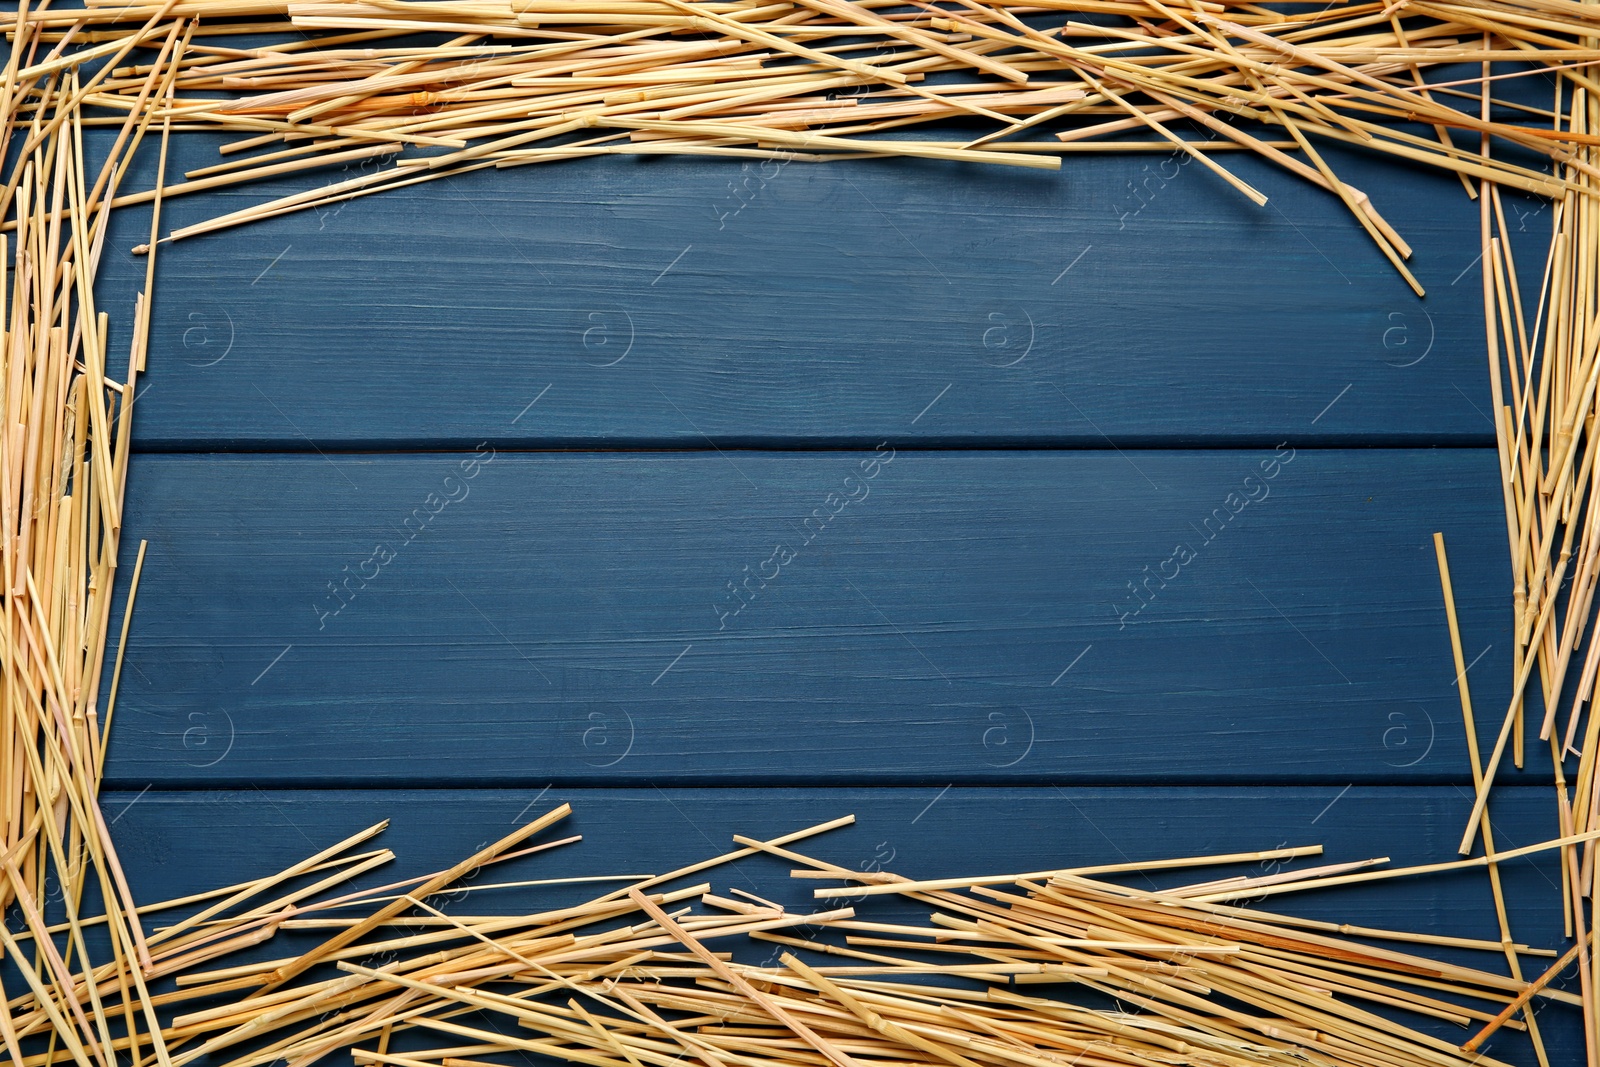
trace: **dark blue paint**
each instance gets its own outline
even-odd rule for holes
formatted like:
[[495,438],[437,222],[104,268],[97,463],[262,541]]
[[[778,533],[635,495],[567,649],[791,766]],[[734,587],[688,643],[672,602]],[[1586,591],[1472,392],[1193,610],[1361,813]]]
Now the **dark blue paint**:
[[[545,856],[525,877],[666,868],[724,847],[730,832],[776,833],[854,809],[863,825],[814,846],[825,857],[930,875],[1325,842],[1331,858],[1449,859],[1470,804],[1466,760],[1429,535],[1447,532],[1482,729],[1494,730],[1509,676],[1508,585],[1481,335],[1476,212],[1454,179],[1335,149],[1327,156],[1411,240],[1428,299],[1416,301],[1334,199],[1239,153],[1218,158],[1273,198],[1264,210],[1166,154],[1070,158],[1060,175],[904,161],[765,168],[691,159],[611,160],[481,173],[164,247],[136,439],[143,453],[263,450],[300,456],[139,455],[131,476],[122,586],[139,536],[152,540],[111,748],[106,806],[138,897],[146,900],[264,873],[385,815],[408,871],[443,868],[526,812],[570,798],[587,844]],[[1495,933],[1485,880],[1475,873],[1295,899],[1289,909],[1341,921],[1487,937]],[[1517,937],[1558,946],[1560,897],[1547,862],[1507,870]],[[108,239],[101,302],[123,323],[144,264],[124,251],[146,239],[146,211],[127,209]],[[167,203],[173,227],[348,175],[336,170]],[[1507,788],[1493,806],[1504,847],[1555,834],[1548,788]],[[881,441],[897,459],[785,564],[773,545],[792,543]],[[1283,441],[1296,459],[1212,538],[1203,525]],[[1548,208],[1511,196],[1525,296],[1535,291]],[[1572,1013],[1546,1008],[1553,1063],[1578,1058]],[[178,137],[173,173],[215,162],[215,138]],[[751,862],[753,884],[794,903],[805,887]],[[514,450],[648,448],[693,454],[514,454]],[[497,457],[468,482],[459,464],[482,441]],[[1524,1039],[1506,1033],[1491,1053],[1531,1063]],[[725,588],[778,566],[757,597]],[[542,896],[495,896],[492,907],[534,907]],[[454,455],[339,455],[449,448]],[[125,188],[149,184],[149,152]]]
[[[770,168],[696,159],[606,160],[480,172],[166,246],[161,253],[148,381],[135,431],[141,449],[469,447],[485,437],[529,447],[781,447],[876,443],[888,435],[926,445],[1206,446],[1248,444],[1491,443],[1477,267],[1477,212],[1452,177],[1420,173],[1398,183],[1388,163],[1332,151],[1347,181],[1363,186],[1417,249],[1412,265],[1430,293],[1419,302],[1333,197],[1240,152],[1218,156],[1272,198],[1258,209],[1206,172],[1162,154],[1069,158],[1061,174],[899,160]],[[170,200],[164,216],[175,227],[343,176],[335,169],[248,189]],[[109,242],[104,274],[112,287],[142,278],[143,262],[122,251],[144,240],[143,208],[127,210]],[[1523,242],[1525,291],[1535,291],[1549,209],[1511,197],[1508,217],[1530,231]],[[183,142],[189,166],[206,162],[199,140]]]
[[1492,495],[1493,451],[1007,452],[894,452],[778,454],[435,454],[400,457],[145,456],[135,465],[125,528],[150,542],[108,771],[115,782],[433,782],[1092,781],[1470,781],[1431,541],[1435,528],[1449,535],[1469,656],[1488,651],[1471,672],[1485,724],[1505,697],[1508,657],[1504,528]]

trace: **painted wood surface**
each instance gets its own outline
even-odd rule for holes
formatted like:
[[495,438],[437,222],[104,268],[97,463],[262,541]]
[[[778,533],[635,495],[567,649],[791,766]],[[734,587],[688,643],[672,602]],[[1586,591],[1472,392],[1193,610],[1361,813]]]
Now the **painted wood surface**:
[[1470,781],[1430,535],[1447,532],[1477,699],[1491,730],[1509,677],[1504,536],[1491,450],[1087,452],[921,452],[883,451],[761,454],[531,454],[494,451],[398,456],[142,456],[131,477],[126,537],[150,540],[107,771],[116,783],[543,782],[1358,781]]
[[[1469,792],[1455,787],[1397,788],[968,788],[569,789],[558,785],[545,790],[225,790],[109,793],[103,802],[140,901],[153,901],[270,873],[383,818],[394,821],[377,842],[396,851],[398,862],[368,875],[362,884],[377,885],[448,866],[483,843],[566,800],[575,812],[545,838],[582,833],[584,841],[479,874],[471,883],[659,872],[730,850],[732,833],[771,837],[849,813],[859,822],[795,848],[843,866],[921,876],[1035,871],[1068,866],[1269,849],[1288,844],[1323,843],[1327,862],[1391,855],[1398,865],[1447,855],[1471,805]],[[1483,873],[1477,871],[1278,899],[1272,908],[1314,918],[1377,927],[1412,929],[1424,920],[1436,932],[1479,938],[1496,937],[1492,899]],[[1560,945],[1559,897],[1548,861],[1529,859],[1504,865],[1506,893],[1516,903],[1513,934],[1536,948]],[[700,875],[722,893],[735,886],[808,911],[817,882],[791,880],[784,865],[758,857]],[[1545,789],[1511,788],[1497,799],[1493,815],[1502,848],[1550,835],[1548,793]],[[448,907],[461,914],[558,906],[612,889],[612,885],[499,890],[457,895]],[[1547,1004],[1539,1016],[1556,1065],[1580,1059],[1576,1010]],[[1129,875],[1129,884],[1173,885],[1228,873],[1261,874],[1257,864],[1191,874]],[[1514,1063],[1533,1063],[1525,1037],[1507,1031],[1488,1051]],[[897,922],[918,914],[884,897],[856,903],[862,914]],[[297,942],[282,934],[257,954],[279,956]],[[1493,954],[1446,954],[1477,966],[1496,966]],[[1460,1041],[1464,1032],[1444,1026],[1433,1032]],[[742,957],[759,964],[765,953],[746,949]]]
[[[136,417],[138,446],[149,450],[469,447],[486,437],[530,447],[873,445],[887,436],[928,445],[1272,445],[1292,434],[1308,444],[1492,443],[1477,262],[1477,211],[1452,178],[1396,173],[1387,163],[1335,151],[1329,158],[1405,232],[1428,297],[1417,301],[1334,198],[1238,152],[1226,162],[1272,198],[1259,210],[1180,153],[1069,157],[1061,174],[902,160],[829,165],[614,159],[479,173],[170,245],[161,253],[147,385]],[[175,227],[344,176],[314,172],[259,189],[172,198],[166,216]],[[132,290],[145,266],[122,250],[147,239],[141,208],[119,218],[104,270],[107,291]],[[1527,292],[1536,288],[1549,209],[1510,200],[1507,225],[1529,232],[1521,266]],[[182,140],[185,168],[216,162],[204,137]]]
[[[1487,736],[1508,683],[1508,584],[1481,339],[1476,212],[1455,183],[1342,151],[1329,157],[1408,237],[1428,299],[1415,301],[1333,200],[1236,154],[1227,164],[1273,199],[1257,210],[1205,173],[1162,153],[1070,160],[1059,176],[901,161],[776,168],[664,159],[489,172],[165,247],[136,431],[122,586],[138,537],[152,541],[118,706],[105,806],[138,896],[147,900],[261,873],[387,815],[405,870],[439,869],[533,810],[571,799],[585,844],[550,854],[525,877],[662,869],[723,848],[731,832],[775,833],[855,810],[863,824],[817,844],[819,855],[928,875],[1323,842],[1333,858],[1450,859],[1469,805],[1466,757],[1429,536],[1448,535],[1476,697]],[[1485,880],[1469,874],[1296,899],[1293,910],[1346,922],[1492,937]],[[1517,937],[1559,945],[1559,894],[1544,864],[1508,869]],[[1509,770],[1493,813],[1503,848],[1551,836],[1551,793]],[[255,190],[168,201],[174,227],[349,174],[321,172]],[[147,221],[131,208],[112,232],[102,289],[130,302]],[[1530,292],[1548,207],[1511,200]],[[807,885],[752,863],[724,878],[798,904]],[[1556,1007],[1541,1014],[1556,1064],[1578,1059],[1575,1021]],[[214,142],[185,138],[174,171],[215,163]],[[1531,1064],[1524,1040],[1506,1033],[1491,1052]],[[494,897],[494,907],[535,906],[532,894]]]

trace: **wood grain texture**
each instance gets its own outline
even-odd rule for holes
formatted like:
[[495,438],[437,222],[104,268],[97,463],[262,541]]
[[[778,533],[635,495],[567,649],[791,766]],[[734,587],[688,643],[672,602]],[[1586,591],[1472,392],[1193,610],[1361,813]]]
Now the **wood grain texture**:
[[[551,836],[583,833],[584,841],[479,875],[475,882],[665,871],[732,848],[731,835],[773,836],[845,814],[856,814],[858,825],[814,839],[801,850],[854,869],[886,869],[915,877],[991,873],[1324,843],[1328,862],[1390,855],[1398,865],[1447,855],[1470,804],[1470,791],[1454,788],[1035,788],[944,789],[933,785],[902,789],[668,789],[384,790],[305,790],[112,793],[102,800],[140,900],[153,900],[269,873],[382,818],[394,821],[378,842],[398,852],[398,862],[366,877],[369,886],[442,869],[494,837],[566,800],[575,811]],[[1279,899],[1276,909],[1331,921],[1486,938],[1495,937],[1493,902],[1481,871]],[[1559,897],[1548,861],[1529,859],[1504,866],[1514,936],[1539,947],[1560,945]],[[783,865],[757,858],[702,875],[721,893],[738,886],[798,908],[814,907],[808,892],[824,883],[790,880]],[[1495,801],[1494,817],[1503,848],[1552,834],[1547,790],[1510,788]],[[598,894],[589,886],[465,893],[448,907],[464,915],[556,905]],[[1581,1045],[1575,1010],[1551,1004],[1539,1016],[1555,1064],[1578,1062]],[[1518,1064],[1534,1062],[1525,1037],[1507,1031],[1489,1052]],[[884,897],[858,903],[862,914],[897,922],[916,914]],[[1455,953],[1449,957],[1499,971],[1504,962],[1486,953]],[[1170,885],[1207,877],[1155,874],[1155,884]],[[280,955],[294,939],[282,934],[263,954]],[[1247,867],[1205,870],[1209,874],[1264,872]],[[1463,1032],[1445,1027],[1439,1036],[1462,1040]]]
[[1301,451],[1091,452],[874,452],[633,454],[468,453],[397,456],[144,456],[133,468],[125,550],[150,540],[107,772],[116,784],[411,783],[1322,781],[1469,782],[1430,534],[1446,531],[1483,729],[1494,729],[1509,674],[1505,551],[1492,450]]
[[[1453,179],[1419,172],[1397,182],[1390,164],[1330,150],[1345,180],[1365,188],[1417,249],[1413,264],[1430,295],[1418,302],[1334,198],[1258,160],[1229,153],[1226,163],[1272,198],[1259,210],[1181,154],[1069,158],[1060,174],[904,160],[762,167],[721,160],[603,160],[479,173],[170,245],[160,258],[147,387],[137,414],[137,447],[154,450],[467,447],[488,437],[529,447],[675,447],[873,444],[889,435],[926,445],[1274,444],[1292,433],[1306,444],[1492,443],[1477,267],[1477,212]],[[165,215],[174,227],[354,173],[354,165],[258,188],[170,199]],[[103,272],[108,292],[131,290],[144,264],[121,251],[145,239],[142,208],[119,217]],[[1511,200],[1508,224],[1527,229],[1524,291],[1535,290],[1548,208]],[[184,167],[214,162],[204,137],[183,138]]]
[[[562,799],[586,841],[511,872],[526,878],[663,869],[725,848],[733,831],[769,835],[854,810],[863,822],[814,846],[838,862],[928,876],[1322,842],[1332,860],[1391,854],[1400,863],[1450,859],[1470,802],[1466,757],[1429,536],[1446,531],[1481,721],[1492,731],[1509,676],[1508,581],[1482,350],[1475,211],[1454,181],[1335,151],[1329,159],[1404,231],[1429,298],[1416,302],[1334,201],[1245,157],[1224,161],[1273,199],[1259,211],[1169,155],[1070,159],[1059,176],[901,161],[779,169],[694,160],[608,161],[484,173],[165,248],[135,440],[142,453],[270,450],[303,455],[139,455],[132,469],[125,549],[152,540],[120,697],[105,806],[138,897],[149,900],[266,872],[387,815],[403,871],[433,871]],[[1290,910],[1338,921],[1493,937],[1489,890],[1475,873],[1295,899]],[[1517,937],[1557,946],[1560,896],[1546,863],[1525,861],[1506,871]],[[1492,811],[1502,848],[1553,835],[1550,793],[1507,769]],[[323,172],[253,190],[167,202],[174,227],[350,173]],[[147,218],[129,209],[114,224],[102,288],[130,294]],[[799,904],[810,887],[754,862],[718,879]],[[1530,292],[1548,208],[1514,199],[1509,222],[1532,238],[1521,264]],[[1557,1006],[1540,1014],[1555,1064],[1579,1058],[1576,1021]],[[174,171],[215,162],[214,142],[185,138]],[[642,448],[693,454],[518,454],[516,448]],[[1523,1038],[1504,1033],[1490,1052],[1531,1064]],[[494,895],[492,907],[535,907],[553,891]],[[1418,450],[1320,450],[1376,443]]]

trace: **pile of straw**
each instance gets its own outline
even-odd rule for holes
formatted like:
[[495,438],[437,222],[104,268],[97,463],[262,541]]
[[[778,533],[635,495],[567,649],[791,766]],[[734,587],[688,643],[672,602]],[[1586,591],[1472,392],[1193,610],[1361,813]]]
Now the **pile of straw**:
[[[0,94],[8,155],[0,201],[0,586],[0,803],[4,804],[0,902],[22,917],[0,942],[25,984],[0,1010],[0,1048],[19,1065],[164,1066],[227,1053],[229,1064],[305,1063],[350,1047],[359,1063],[464,1067],[499,1051],[535,1051],[602,1067],[866,1064],[1463,1064],[1495,1029],[1523,1028],[1546,1060],[1530,1004],[1537,997],[1582,1011],[1591,1067],[1600,1067],[1600,957],[1590,951],[1599,893],[1593,858],[1600,827],[1600,719],[1591,712],[1600,643],[1589,642],[1600,564],[1595,419],[1600,366],[1599,112],[1600,8],[1577,0],[1411,0],[1262,4],[1203,0],[377,0],[92,0],[83,8],[20,0]],[[156,263],[163,245],[196,234],[476,170],[604,155],[679,153],[819,162],[889,156],[1053,169],[1079,151],[1181,150],[1256,204],[1267,198],[1223,163],[1227,151],[1250,151],[1338,200],[1415,291],[1408,244],[1370,196],[1342,181],[1318,147],[1332,142],[1455,173],[1481,209],[1485,323],[1518,637],[1513,692],[1488,758],[1471,746],[1477,793],[1461,849],[1493,879],[1499,936],[1464,945],[1504,953],[1506,977],[1370,945],[1399,934],[1364,930],[1358,942],[1288,917],[1235,909],[1227,900],[1404,874],[1352,865],[1145,893],[1069,871],[928,885],[883,877],[848,894],[896,893],[934,908],[930,927],[866,924],[846,909],[798,917],[766,901],[715,897],[705,886],[649,893],[665,876],[554,914],[445,918],[424,900],[544,828],[560,811],[351,920],[325,890],[390,858],[346,842],[274,877],[154,908],[137,907],[97,801],[121,662],[106,663],[136,381],[145,366]],[[1570,948],[1552,967],[1512,937],[1487,804],[1505,756],[1521,766],[1530,707],[1555,770],[1559,849]],[[96,305],[95,280],[114,208],[152,204],[145,282],[131,323],[114,323]],[[163,234],[163,199],[369,159],[374,169]],[[1502,189],[1550,198],[1554,229],[1538,293],[1522,293],[1504,219]],[[202,970],[288,927],[335,927],[323,946],[294,960]],[[788,954],[760,968],[734,963],[702,943],[735,934],[852,959],[829,969]],[[218,163],[168,179],[169,139],[194,130],[232,133]],[[1459,1049],[1363,1008],[1373,1001],[1482,1029]],[[1442,540],[1438,557],[1469,739],[1476,738]],[[1065,982],[1098,1004],[1020,996],[1000,984]],[[470,1044],[391,1053],[391,1034],[426,1029]],[[783,850],[787,841],[746,843],[831,878],[862,877]],[[159,159],[153,188],[128,188],[129,165],[142,150]],[[1517,82],[1535,72],[1553,77],[1549,106],[1532,104]],[[512,1039],[468,1020],[489,1012],[529,1032]],[[85,150],[85,129],[116,131],[105,159]],[[1582,977],[1576,994],[1548,986],[1574,960]],[[151,933],[144,916],[203,906]],[[667,910],[697,897],[708,913]]]
[[[117,964],[82,971],[72,987],[45,982],[7,1005],[6,1043],[19,1063],[219,1063],[231,1067],[302,1066],[349,1048],[356,1064],[401,1067],[493,1067],[496,1053],[540,1053],[591,1067],[671,1067],[685,1060],[711,1067],[936,1067],[1097,1067],[1187,1064],[1345,1067],[1498,1064],[1475,1047],[1501,1027],[1528,1028],[1517,1016],[1536,998],[1577,1006],[1580,997],[1546,987],[1569,953],[1532,984],[1414,953],[1440,947],[1553,956],[1525,945],[1329,925],[1227,905],[1241,896],[1335,885],[1372,861],[1149,890],[1130,889],[1102,876],[1237,863],[1283,864],[1321,851],[1317,847],[927,882],[845,868],[792,851],[789,845],[852,822],[846,817],[766,841],[737,837],[731,852],[555,910],[519,915],[448,915],[428,900],[475,870],[575,840],[523,843],[569,814],[564,804],[448,870],[363,892],[326,895],[332,888],[393,858],[387,850],[354,851],[384,828],[381,822],[273,876],[142,910],[158,914],[206,906],[150,934],[150,977],[176,978],[176,989],[152,999],[163,1026],[146,1027]],[[799,913],[740,889],[719,897],[709,883],[665,887],[756,852],[787,859],[795,875],[869,884],[815,891],[818,897],[893,894],[927,908],[927,924],[867,921],[851,906]],[[332,931],[320,945],[299,955],[217,968],[213,963],[282,930]],[[1375,1009],[1394,1008],[1476,1030],[1464,1045],[1450,1044]],[[1097,997],[1098,1006],[1024,993],[1017,986],[1066,983]],[[774,945],[761,966],[736,962],[718,943]],[[58,1038],[49,1052],[22,1059],[30,1033]],[[807,964],[796,953],[820,953],[849,962]]]

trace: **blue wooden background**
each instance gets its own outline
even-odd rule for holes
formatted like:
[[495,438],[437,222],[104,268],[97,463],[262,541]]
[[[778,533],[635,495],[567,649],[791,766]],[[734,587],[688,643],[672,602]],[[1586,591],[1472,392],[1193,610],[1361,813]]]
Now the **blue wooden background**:
[[[861,824],[813,846],[839,862],[931,877],[1323,842],[1330,858],[1450,859],[1470,806],[1471,780],[1430,536],[1446,533],[1486,738],[1510,689],[1509,583],[1482,337],[1476,208],[1454,180],[1330,151],[1412,243],[1427,299],[1415,299],[1333,198],[1237,154],[1226,162],[1272,198],[1260,209],[1168,153],[1070,158],[1060,175],[888,160],[830,165],[615,159],[476,174],[165,247],[160,260],[148,378],[139,394],[121,583],[140,537],[151,541],[116,716],[105,801],[139,897],[150,900],[264,873],[384,816],[406,870],[431,871],[561,799],[586,841],[519,867],[526,877],[662,870],[725,849],[731,833],[773,834],[853,811]],[[1319,918],[1495,938],[1487,881],[1471,873],[1283,902]],[[1502,848],[1556,835],[1549,774],[1506,770],[1492,811]],[[1514,936],[1541,947],[1561,945],[1560,896],[1549,861],[1508,869]],[[132,208],[118,221],[104,273],[106,301],[131,300],[147,214]],[[177,227],[335,174],[167,203],[165,223]],[[1514,198],[1508,210],[1532,293],[1550,209]],[[755,863],[717,877],[803,904],[808,886]],[[1541,1012],[1557,1062],[1575,1062],[1582,1043],[1570,1008]],[[181,139],[179,169],[214,162],[214,141]],[[1491,1053],[1531,1063],[1526,1038],[1504,1030]],[[493,907],[533,906],[532,893],[494,895]]]

